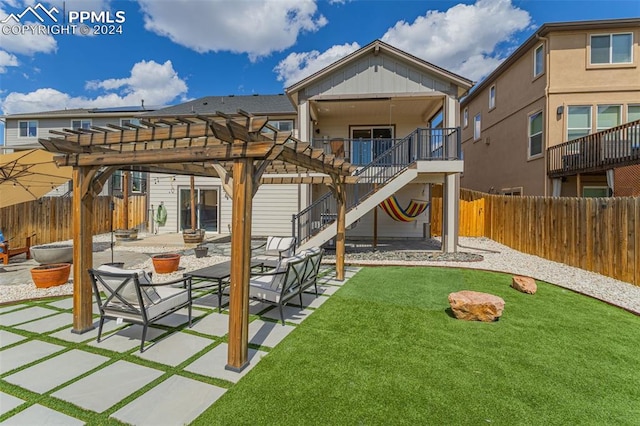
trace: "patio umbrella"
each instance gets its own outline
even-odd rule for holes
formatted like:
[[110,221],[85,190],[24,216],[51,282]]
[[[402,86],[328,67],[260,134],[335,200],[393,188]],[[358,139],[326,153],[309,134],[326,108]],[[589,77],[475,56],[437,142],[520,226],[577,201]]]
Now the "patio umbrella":
[[40,198],[57,187],[72,179],[72,167],[58,167],[53,160],[53,154],[43,150],[34,149],[0,155],[0,208]]

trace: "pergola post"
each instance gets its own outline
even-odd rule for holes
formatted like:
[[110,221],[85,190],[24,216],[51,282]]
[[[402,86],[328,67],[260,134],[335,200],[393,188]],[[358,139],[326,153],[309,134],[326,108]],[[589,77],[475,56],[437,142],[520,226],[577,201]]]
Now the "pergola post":
[[91,186],[91,181],[96,171],[90,167],[74,167],[73,172],[73,260],[73,324],[72,333],[80,334],[93,329],[92,302],[92,289],[88,269],[93,267],[93,249],[92,245],[93,227],[93,210],[94,198]]
[[449,253],[453,253],[457,251],[458,233],[458,212],[459,196],[460,192],[456,175],[452,173],[445,176],[443,188],[443,203],[442,244],[443,252]]
[[249,158],[242,158],[233,161],[233,196],[232,215],[230,288],[228,356],[226,369],[239,372],[245,368],[248,363],[248,323],[250,266],[251,248],[252,198],[253,194],[253,161]]
[[345,225],[346,221],[346,202],[345,185],[343,181],[339,176],[334,180],[335,184],[335,193],[337,205],[337,215],[336,224],[337,228],[336,241],[336,280],[344,280],[345,274],[345,247],[346,229]]
[[123,224],[122,229],[127,230],[129,229],[129,199],[130,177],[130,171],[124,171],[123,176],[122,190],[123,198],[123,209],[122,218]]

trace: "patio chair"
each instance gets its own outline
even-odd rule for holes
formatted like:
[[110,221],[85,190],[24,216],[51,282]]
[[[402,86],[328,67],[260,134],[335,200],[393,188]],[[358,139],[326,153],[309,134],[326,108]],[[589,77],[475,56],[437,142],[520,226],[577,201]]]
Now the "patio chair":
[[264,248],[263,252],[257,255],[252,255],[252,260],[257,261],[262,261],[265,266],[272,267],[276,266],[282,259],[290,257],[295,254],[295,247],[296,241],[295,237],[289,237],[269,236],[263,244],[251,249],[254,251]]
[[[192,321],[191,277],[184,277],[177,280],[161,283],[151,283],[151,276],[141,269],[129,270],[107,265],[103,265],[95,269],[89,269],[95,296],[100,313],[100,321],[97,342],[101,341],[101,335],[105,319],[113,319],[143,326],[140,352],[144,352],[144,346],[148,325],[184,307],[188,308],[189,327],[191,327]],[[101,294],[100,286],[104,292],[104,300]],[[180,288],[173,286],[178,284]]]
[[26,237],[26,246],[18,248],[9,248],[9,240],[11,239],[6,240],[0,229],[0,258],[5,266],[8,264],[11,257],[21,254],[26,254],[26,258],[27,260],[31,258],[31,254],[30,250],[31,244],[31,237],[36,234]]
[[291,257],[282,259],[274,269],[270,271],[252,275],[250,279],[249,297],[254,300],[267,303],[278,306],[281,320],[283,325],[285,324],[283,310],[283,306],[291,299],[298,296],[302,307],[301,281],[308,265],[308,257],[305,253]]
[[324,253],[323,249],[319,247],[313,247],[302,252],[307,258],[307,266],[301,279],[300,292],[302,292],[313,285],[315,291],[315,295],[318,296],[317,281],[322,258]]

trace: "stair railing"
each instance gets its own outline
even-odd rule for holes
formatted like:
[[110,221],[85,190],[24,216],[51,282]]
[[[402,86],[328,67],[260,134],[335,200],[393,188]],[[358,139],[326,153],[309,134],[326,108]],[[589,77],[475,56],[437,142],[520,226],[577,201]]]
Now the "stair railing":
[[[460,150],[460,135],[459,128],[418,128],[383,152],[375,158],[368,164],[354,172],[353,176],[359,177],[356,183],[347,185],[346,211],[348,211],[359,204],[405,170],[416,161],[458,159]],[[337,203],[332,193],[329,191],[297,214],[292,215],[292,234],[295,238],[299,246],[335,221],[337,217]]]

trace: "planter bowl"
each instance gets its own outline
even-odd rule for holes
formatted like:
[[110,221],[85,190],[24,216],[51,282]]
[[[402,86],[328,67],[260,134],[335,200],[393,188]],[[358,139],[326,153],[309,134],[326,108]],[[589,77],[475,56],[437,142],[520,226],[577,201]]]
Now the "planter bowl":
[[31,257],[37,262],[41,264],[72,263],[73,259],[73,245],[39,245],[30,247]]
[[204,240],[205,234],[205,230],[203,229],[197,229],[195,230],[183,230],[183,239],[185,243],[200,243]]
[[129,241],[136,240],[138,236],[138,230],[134,228],[130,229],[122,229],[116,230],[114,231],[114,235],[117,241]]
[[70,263],[58,263],[54,264],[41,265],[31,269],[31,275],[34,283],[37,288],[47,288],[64,284],[68,282],[70,274]]
[[194,250],[196,258],[199,258],[206,257],[208,252],[208,247],[204,246],[199,246],[194,249]]
[[160,254],[152,256],[152,260],[155,271],[160,274],[169,273],[177,271],[179,266],[180,258],[180,254]]

